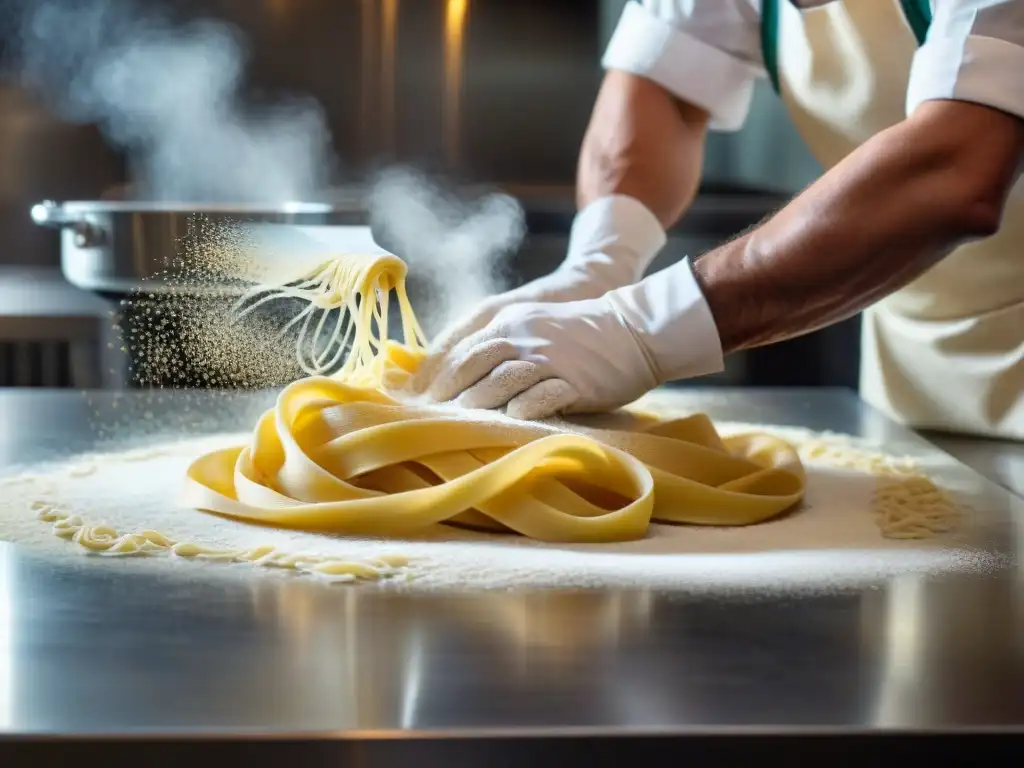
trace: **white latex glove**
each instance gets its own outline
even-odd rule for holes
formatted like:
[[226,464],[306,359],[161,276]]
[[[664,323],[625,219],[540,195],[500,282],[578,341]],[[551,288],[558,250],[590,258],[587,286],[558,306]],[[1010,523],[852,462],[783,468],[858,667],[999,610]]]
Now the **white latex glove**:
[[723,369],[722,349],[713,318],[687,259],[634,285],[613,290],[596,299],[559,303],[536,303],[510,306],[503,310],[484,328],[456,344],[449,352],[440,354],[422,391],[438,402],[454,400],[463,407],[491,409],[507,406],[507,415],[522,419],[539,419],[562,413],[606,411],[625,405],[666,381],[716,372]]
[[517,304],[541,302],[565,302],[597,298],[610,290],[637,282],[666,242],[666,235],[655,215],[636,199],[622,195],[614,195],[595,200],[576,215],[570,235],[567,257],[556,271],[513,290],[489,298],[439,334],[432,345],[434,351],[443,352],[487,325],[505,308]]

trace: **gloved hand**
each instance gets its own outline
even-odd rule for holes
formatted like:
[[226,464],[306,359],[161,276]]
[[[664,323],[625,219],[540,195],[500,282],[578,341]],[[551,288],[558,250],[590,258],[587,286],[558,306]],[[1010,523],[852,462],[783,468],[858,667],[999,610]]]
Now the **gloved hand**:
[[536,303],[512,305],[500,311],[487,326],[457,343],[450,351],[440,354],[428,373],[418,373],[420,390],[439,402],[454,400],[463,407],[491,409],[507,406],[506,414],[518,419],[541,419],[560,413],[605,411],[627,404],[665,381],[720,371],[723,367],[721,344],[711,312],[694,277],[688,259],[632,285],[607,292],[599,298],[560,303]]
[[488,324],[504,309],[512,305],[539,302],[564,302],[598,298],[610,290],[637,282],[666,242],[666,235],[657,218],[639,201],[625,195],[614,195],[595,200],[577,214],[571,231],[567,257],[555,272],[532,281],[511,291],[491,297],[439,334],[432,345],[433,352],[444,352]]

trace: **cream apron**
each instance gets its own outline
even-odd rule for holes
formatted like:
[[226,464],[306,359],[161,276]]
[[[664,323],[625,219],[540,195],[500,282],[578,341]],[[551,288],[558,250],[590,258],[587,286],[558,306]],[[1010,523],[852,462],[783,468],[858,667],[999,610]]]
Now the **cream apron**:
[[[914,282],[866,310],[863,317],[860,388],[862,398],[885,413],[910,426],[1024,440],[1024,182],[1019,182],[1010,197],[999,234],[960,248]],[[801,12],[787,0],[763,0],[762,37],[766,67],[800,134],[823,167],[829,168],[870,137],[904,119],[907,87],[912,58],[930,23],[929,0],[839,0]]]

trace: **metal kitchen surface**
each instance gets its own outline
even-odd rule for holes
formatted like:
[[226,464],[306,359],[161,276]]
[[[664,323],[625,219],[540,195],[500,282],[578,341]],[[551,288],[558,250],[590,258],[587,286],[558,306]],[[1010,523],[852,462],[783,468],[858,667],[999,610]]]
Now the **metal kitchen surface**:
[[[189,741],[227,737],[286,738],[307,759],[430,763],[434,758],[494,762],[550,759],[543,744],[588,748],[595,764],[605,764],[619,746],[593,753],[593,739],[620,736],[678,743],[715,733],[728,736],[726,751],[759,734],[850,733],[1024,729],[1024,582],[1018,562],[1022,538],[1022,501],[978,476],[978,482],[1002,508],[994,546],[1009,558],[1001,572],[933,577],[902,575],[871,588],[810,594],[698,594],[639,591],[404,593],[369,586],[343,587],[231,569],[199,568],[177,575],[82,566],[77,555],[55,562],[9,545],[0,546],[0,734],[44,741],[0,740],[0,751],[69,747],[70,741],[45,741],[46,737],[89,737],[94,751],[116,738],[152,736]],[[103,398],[121,397],[122,408],[167,412],[183,394],[134,392],[118,395],[13,392],[0,395],[0,463],[32,461],[90,447],[94,440],[88,413]],[[671,395],[684,408],[703,410],[715,418],[802,426],[870,436],[904,447],[921,439],[881,418],[843,391],[682,390]],[[210,398],[208,429],[246,430],[269,394]],[[151,761],[136,746],[103,755]],[[268,745],[259,759],[298,759],[299,752],[280,753]],[[816,754],[813,740],[799,742],[804,757]],[[626,755],[645,755],[648,741]]]

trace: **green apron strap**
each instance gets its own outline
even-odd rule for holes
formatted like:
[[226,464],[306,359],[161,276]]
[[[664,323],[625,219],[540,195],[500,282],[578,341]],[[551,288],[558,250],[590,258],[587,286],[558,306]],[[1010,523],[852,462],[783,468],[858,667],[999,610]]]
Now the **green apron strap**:
[[919,46],[925,42],[932,17],[931,4],[930,0],[900,0],[904,15],[915,36]]
[[779,13],[778,0],[763,0],[761,18],[761,38],[763,62],[773,88],[775,92],[779,94],[778,57],[778,47],[779,33],[778,26]]
[[[763,0],[761,18],[761,42],[764,65],[775,93],[779,93],[778,56],[779,30],[779,3],[788,0]],[[918,46],[925,42],[932,17],[930,0],[900,0],[904,15],[916,38]]]

